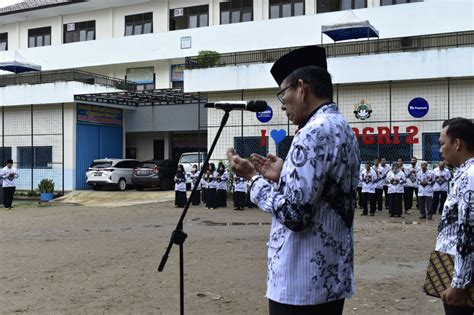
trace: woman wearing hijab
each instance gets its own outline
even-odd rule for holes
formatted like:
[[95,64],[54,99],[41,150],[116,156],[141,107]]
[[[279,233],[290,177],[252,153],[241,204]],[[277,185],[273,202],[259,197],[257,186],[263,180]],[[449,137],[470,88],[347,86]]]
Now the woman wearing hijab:
[[178,207],[183,207],[185,206],[187,202],[186,191],[186,182],[185,173],[183,165],[179,164],[177,170],[174,180],[175,182],[175,206]]
[[195,186],[196,188],[196,192],[192,197],[192,205],[198,205],[200,204],[201,192],[201,184],[198,180],[200,173],[198,170],[197,165],[193,165],[193,167],[191,171],[191,175],[192,185],[191,190],[193,190]]
[[227,207],[227,184],[228,174],[223,163],[219,163],[218,167],[216,180],[217,184],[216,201],[216,207]]
[[215,165],[214,163],[210,163],[207,171],[206,180],[207,184],[206,195],[206,207],[209,209],[215,209],[216,207],[216,193],[217,183],[216,181],[217,173],[215,170]]
[[234,206],[234,210],[244,210],[246,203],[247,198],[246,193],[246,181],[243,177],[239,177],[234,172],[234,192],[233,196]]

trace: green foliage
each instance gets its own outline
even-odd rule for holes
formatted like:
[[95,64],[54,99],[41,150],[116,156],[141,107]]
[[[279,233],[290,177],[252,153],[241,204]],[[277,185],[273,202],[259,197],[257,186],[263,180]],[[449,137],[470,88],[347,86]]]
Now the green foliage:
[[198,55],[196,58],[198,65],[202,68],[206,68],[211,67],[216,65],[220,58],[220,54],[218,52],[209,50],[201,50],[203,51],[199,51]]
[[40,183],[38,185],[38,190],[42,193],[53,193],[54,191],[55,185],[52,179],[42,179]]

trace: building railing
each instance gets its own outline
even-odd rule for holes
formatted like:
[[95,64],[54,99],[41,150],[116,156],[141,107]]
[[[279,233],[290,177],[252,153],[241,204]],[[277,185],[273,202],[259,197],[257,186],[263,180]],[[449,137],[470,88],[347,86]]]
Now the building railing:
[[[334,57],[360,55],[379,54],[416,51],[432,49],[449,48],[474,45],[474,31],[467,31],[465,32],[460,32],[428,35],[396,38],[363,40],[350,42],[323,44],[322,46],[326,48],[326,53],[328,57]],[[210,62],[204,56],[186,57],[186,69],[194,69],[214,67],[220,67],[230,65],[257,63],[272,63],[282,56],[291,51],[301,47],[292,47],[288,48],[220,54],[218,60]]]
[[66,69],[68,70],[46,71],[41,71],[7,75],[0,75],[0,87],[15,85],[28,84],[30,85],[35,84],[40,84],[72,81],[86,83],[84,84],[99,85],[114,88],[121,90],[134,91],[136,90],[136,84],[132,82],[116,78],[74,69]]

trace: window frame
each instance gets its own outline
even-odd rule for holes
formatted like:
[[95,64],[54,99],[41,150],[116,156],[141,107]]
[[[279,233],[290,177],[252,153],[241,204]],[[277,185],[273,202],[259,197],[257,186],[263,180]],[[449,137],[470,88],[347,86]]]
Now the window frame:
[[[368,1],[366,0],[364,0],[364,6],[360,8],[355,8],[356,1],[359,1],[357,0],[350,0],[351,2],[351,8],[349,9],[341,9],[342,5],[342,1],[345,1],[343,0],[337,0],[337,2],[333,2],[335,5],[335,9],[331,9],[331,7],[329,7],[329,9],[322,11],[320,8],[322,1],[320,0],[317,3],[317,5],[316,10],[318,14],[321,13],[335,12],[342,11],[352,10],[366,8],[368,7]],[[333,0],[328,0],[328,2],[335,1]]]
[[[259,154],[263,156],[267,156],[269,149],[269,138],[267,135],[265,138],[265,147],[260,146],[261,136],[243,136],[245,137],[238,136],[234,136],[234,147],[237,153],[243,158],[250,158],[251,153],[255,153]],[[250,140],[255,142],[251,144],[246,143]],[[248,156],[245,155],[247,149]],[[256,148],[261,149],[256,151]]]
[[[51,26],[47,26],[45,27],[36,28],[30,29],[28,31],[28,48],[42,47],[47,46],[51,46],[52,32],[52,28]],[[45,44],[45,36],[46,36],[49,35],[49,44]],[[42,36],[42,45],[38,45],[38,38]],[[34,42],[34,45],[29,45],[31,44],[30,40],[33,38]]]
[[[96,40],[96,20],[87,20],[89,21],[84,21],[72,23],[65,23],[63,26],[63,43],[66,44],[80,42]],[[75,28],[74,31],[67,31],[67,25],[71,24],[75,24]],[[85,30],[85,40],[81,40],[81,32]],[[92,30],[93,32],[93,37],[92,39],[88,39],[88,35]],[[69,34],[72,34],[72,40],[68,40]],[[74,34],[77,34],[78,40],[74,40]]]
[[[209,26],[209,4],[204,4],[206,5],[188,6],[190,7],[174,8],[169,10],[169,31],[181,30],[188,29],[196,28],[205,27]],[[181,28],[177,29],[176,26],[176,17],[174,17],[174,13],[176,9],[183,9],[183,15],[178,17],[177,18],[186,18],[187,24],[187,28]],[[190,27],[189,22],[189,16],[197,16],[197,23],[196,27]],[[206,25],[201,25],[201,15],[205,14],[207,15],[207,21]],[[198,11],[191,14],[190,11],[194,9]]]
[[[17,160],[18,160],[17,164],[17,168],[20,169],[31,169],[31,168],[33,164],[33,169],[52,169],[53,167],[53,146],[18,146],[17,149]],[[46,166],[38,166],[37,163],[37,158],[38,152],[36,151],[40,149],[47,149],[49,150],[48,154],[50,154],[50,156],[49,160],[46,164]],[[23,152],[20,152],[23,150],[32,150],[31,156],[32,160],[28,161],[30,163],[24,163],[30,165],[23,165],[22,161],[24,157],[22,156]],[[50,166],[47,165],[49,164]]]
[[[254,2],[253,0],[231,0],[228,2],[220,2],[219,5],[219,24],[222,25],[239,23],[246,22],[250,22],[254,20]],[[229,22],[227,23],[222,23],[222,16],[223,12],[229,12]],[[232,13],[234,12],[240,12],[239,21],[237,22],[232,22]],[[250,20],[248,21],[243,21],[244,12],[245,13],[249,13],[250,11]],[[251,2],[251,6],[248,6],[244,7],[244,1],[248,1]],[[240,6],[234,5],[238,2],[237,1],[240,3]],[[228,4],[229,8],[222,9]]]
[[[291,13],[290,17],[298,16],[302,16],[305,15],[306,8],[305,5],[305,1],[303,0],[269,0],[269,8],[268,19],[286,18],[282,16],[283,5],[287,4],[291,4]],[[303,14],[301,15],[295,15],[295,4],[299,4],[297,3],[302,3],[303,5]],[[271,18],[271,14],[272,6],[275,6],[278,5],[279,11],[278,17]],[[278,3],[279,4],[272,3],[273,1]]]
[[[125,16],[124,18],[125,22],[124,29],[124,36],[133,36],[153,33],[153,12],[147,12],[143,13],[135,14]],[[150,30],[149,32],[145,32],[145,28],[146,24],[150,24]],[[127,34],[127,27],[128,27],[131,26],[132,30],[131,34]],[[136,29],[139,25],[141,30],[137,33]],[[129,21],[126,20],[129,19]]]
[[[425,132],[427,133],[422,133],[422,159],[425,161],[431,161],[429,162],[437,161],[441,161],[441,155],[439,152],[439,144],[438,140],[440,135],[440,132]],[[432,147],[433,143],[437,145],[438,150],[436,150],[436,154],[438,159],[433,159],[433,150],[427,151],[428,147]],[[435,140],[436,141],[428,141],[428,138],[434,136]],[[430,158],[428,158],[428,155],[430,155]]]
[[403,0],[406,2],[402,3],[396,3],[397,0],[386,0],[385,1],[389,1],[392,3],[388,4],[384,4],[384,1],[384,0],[380,0],[380,6],[386,6],[393,5],[406,4],[419,2],[423,2],[423,0]]
[[0,45],[0,51],[7,51],[8,49],[8,32],[3,32],[5,33],[0,33],[0,44],[4,43],[5,43],[5,50],[1,49],[2,46]]

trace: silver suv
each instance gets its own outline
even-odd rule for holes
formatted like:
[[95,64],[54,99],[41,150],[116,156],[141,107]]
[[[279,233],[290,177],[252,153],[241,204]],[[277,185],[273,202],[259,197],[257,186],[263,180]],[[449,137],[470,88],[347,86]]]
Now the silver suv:
[[93,161],[93,162],[86,172],[87,184],[91,185],[94,190],[100,190],[104,186],[116,186],[120,191],[124,191],[128,185],[132,183],[132,177],[134,169],[138,166],[139,162],[138,160],[126,159],[99,159]]

